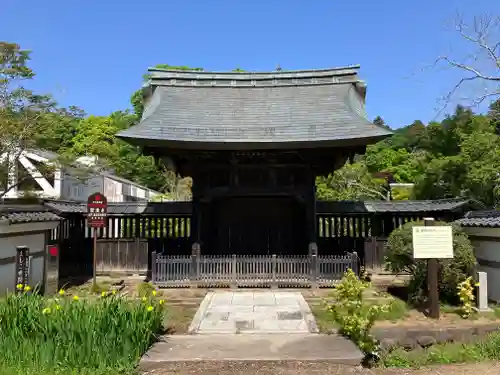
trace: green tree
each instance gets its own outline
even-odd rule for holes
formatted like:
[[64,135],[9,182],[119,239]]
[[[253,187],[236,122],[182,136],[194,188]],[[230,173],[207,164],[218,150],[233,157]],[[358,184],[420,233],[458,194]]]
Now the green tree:
[[[30,58],[30,51],[24,50],[17,44],[5,42],[0,42],[0,165],[1,186],[0,198],[4,197],[9,191],[24,182],[29,176],[19,176],[17,169],[18,161],[23,151],[35,147],[37,137],[46,132],[54,120],[52,114],[56,112],[56,102],[48,95],[36,94],[26,86],[34,78],[35,73],[28,65]],[[48,170],[51,166],[45,166]],[[17,179],[13,176],[17,175]]]
[[103,167],[109,168],[117,175],[137,182],[153,189],[161,190],[166,184],[166,179],[165,175],[156,162],[153,157],[143,155],[133,146],[116,138],[115,134],[121,130],[127,128],[132,125],[135,120],[135,116],[127,112],[116,111],[109,116],[90,116],[82,120],[80,124],[78,133],[72,140],[72,146],[67,150],[70,155],[94,155],[99,157]]
[[385,122],[382,117],[378,116],[373,120],[374,125],[375,123],[376,125],[386,129],[391,130],[391,129]]
[[366,167],[363,163],[355,163],[353,164],[347,164],[326,177],[318,177],[316,181],[316,189],[317,199],[324,200],[367,200],[374,199],[379,200],[388,198],[385,180],[375,178],[369,173]]
[[36,144],[39,148],[55,152],[64,152],[74,146],[74,137],[78,134],[80,125],[85,116],[84,111],[75,106],[71,106],[68,108],[59,108],[54,112],[46,113],[41,120],[51,125],[45,127],[44,132],[37,134],[34,140]]

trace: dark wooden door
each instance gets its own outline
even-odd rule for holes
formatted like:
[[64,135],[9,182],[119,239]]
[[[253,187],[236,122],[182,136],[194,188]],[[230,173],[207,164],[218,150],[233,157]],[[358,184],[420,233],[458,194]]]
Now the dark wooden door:
[[214,216],[216,226],[215,230],[217,238],[215,242],[217,248],[215,252],[226,254],[267,255],[275,254],[280,255],[284,254],[307,253],[307,246],[302,239],[305,229],[305,216],[300,204],[292,198],[288,197],[235,197],[217,200],[213,209],[217,212]]

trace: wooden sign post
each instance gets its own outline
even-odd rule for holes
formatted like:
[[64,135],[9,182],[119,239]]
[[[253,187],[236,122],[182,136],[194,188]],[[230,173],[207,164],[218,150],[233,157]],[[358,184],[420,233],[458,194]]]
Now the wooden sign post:
[[97,255],[97,236],[98,228],[102,228],[106,226],[107,210],[107,198],[103,194],[99,193],[94,193],[88,197],[87,206],[87,225],[93,229],[93,285],[95,289],[96,283],[96,277]]
[[[30,262],[29,260],[30,256],[30,249],[26,246],[16,246],[16,285],[15,290],[16,294],[23,293],[25,287],[29,284]],[[17,285],[22,285],[22,288],[18,288]]]
[[439,297],[438,274],[439,270],[438,259],[453,258],[453,249],[452,226],[435,226],[434,218],[424,218],[424,226],[417,226],[413,227],[413,252],[414,259],[427,259],[427,278],[429,305],[429,316],[435,319],[439,319],[440,313]]

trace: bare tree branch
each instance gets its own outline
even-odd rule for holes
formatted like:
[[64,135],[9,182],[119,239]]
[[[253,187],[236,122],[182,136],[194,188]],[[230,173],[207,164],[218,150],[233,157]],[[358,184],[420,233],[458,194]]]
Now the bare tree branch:
[[379,191],[368,187],[362,184],[358,183],[354,181],[349,181],[351,182],[347,182],[347,185],[356,187],[366,192],[372,196],[372,197],[377,196],[381,198],[383,200],[388,200],[388,198],[386,195]]
[[[463,54],[459,57],[453,57],[449,54],[445,54],[437,58],[431,67],[435,68],[441,65],[458,71],[465,75],[453,87],[442,99],[443,104],[438,110],[437,117],[447,107],[458,92],[463,90],[469,93],[464,99],[469,101],[471,105],[479,105],[487,99],[495,100],[500,94],[500,16],[485,15],[474,17],[470,26],[459,15],[455,21],[454,28],[463,43],[459,46],[454,46],[453,50]],[[474,83],[480,83],[484,85],[483,93],[479,93],[473,88],[469,86]],[[467,53],[471,48],[473,52]]]

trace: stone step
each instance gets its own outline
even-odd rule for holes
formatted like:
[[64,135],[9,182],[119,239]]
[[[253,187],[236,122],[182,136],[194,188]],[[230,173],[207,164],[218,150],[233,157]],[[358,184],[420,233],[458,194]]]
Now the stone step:
[[142,371],[149,371],[164,367],[176,362],[224,361],[228,362],[237,361],[319,361],[354,366],[359,365],[363,359],[363,354],[352,342],[339,335],[305,334],[254,334],[250,335],[228,334],[213,334],[209,335],[175,335],[163,337],[161,341],[155,344],[146,353],[141,360],[139,366]]

